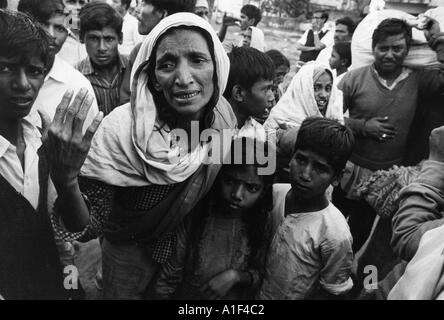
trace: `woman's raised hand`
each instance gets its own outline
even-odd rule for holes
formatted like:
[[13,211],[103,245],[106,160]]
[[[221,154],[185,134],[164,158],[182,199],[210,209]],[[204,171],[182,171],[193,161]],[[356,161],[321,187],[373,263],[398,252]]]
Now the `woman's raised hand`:
[[40,112],[43,124],[43,128],[48,128],[42,138],[48,159],[51,177],[53,182],[57,189],[69,187],[77,183],[77,177],[89,151],[92,139],[100,124],[103,119],[103,113],[100,111],[84,134],[82,130],[84,122],[87,116],[94,99],[87,89],[84,88],[79,91],[71,104],[70,103],[74,94],[72,90],[66,92],[56,110],[52,123],[46,114]]

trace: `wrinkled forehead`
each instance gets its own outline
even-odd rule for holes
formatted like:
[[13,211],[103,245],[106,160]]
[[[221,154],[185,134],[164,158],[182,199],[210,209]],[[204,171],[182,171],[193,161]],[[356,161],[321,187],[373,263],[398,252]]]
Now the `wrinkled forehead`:
[[[214,62],[214,51],[212,42],[211,37],[204,29],[197,27],[176,27],[170,28],[161,34],[159,36],[155,42],[154,49],[151,53],[151,58],[155,58],[155,56],[160,52],[159,48],[162,47],[162,52],[167,47],[172,50],[185,47],[183,46],[185,45],[191,49],[202,50],[208,51],[211,55]],[[191,42],[181,43],[181,41],[185,41],[185,39],[190,40],[194,40]]]

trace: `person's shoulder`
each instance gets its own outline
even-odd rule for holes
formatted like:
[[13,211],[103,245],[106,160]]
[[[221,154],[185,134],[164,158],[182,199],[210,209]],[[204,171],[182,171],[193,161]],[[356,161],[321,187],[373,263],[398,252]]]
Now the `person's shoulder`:
[[[61,73],[64,80],[63,82],[68,85],[75,89],[79,89],[85,87],[91,87],[89,80],[80,72],[78,68],[71,65],[66,61],[62,58],[57,58],[57,73]],[[81,63],[85,63],[86,59],[85,59],[76,64],[80,66]]]
[[132,50],[129,55],[129,61],[131,65],[133,65],[140,50],[143,43],[144,42],[141,42],[136,45],[135,46]]
[[323,210],[321,215],[324,226],[324,236],[327,238],[332,238],[338,241],[348,241],[351,239],[351,235],[349,226],[344,216],[338,208],[334,204],[330,202],[328,206]]

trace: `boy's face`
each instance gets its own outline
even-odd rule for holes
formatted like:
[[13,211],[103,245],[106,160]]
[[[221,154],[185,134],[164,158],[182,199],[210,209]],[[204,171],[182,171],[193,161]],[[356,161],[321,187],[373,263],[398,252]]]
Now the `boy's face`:
[[0,117],[13,120],[21,119],[27,116],[31,110],[32,106],[45,79],[45,69],[43,61],[37,57],[32,57],[29,62],[23,63],[16,58],[10,58],[0,57]]
[[244,31],[249,28],[247,27],[254,26],[254,22],[255,22],[254,18],[251,18],[251,19],[245,14],[241,12],[241,17],[240,15],[241,22],[240,20],[241,30]]
[[246,115],[261,119],[263,118],[267,118],[269,114],[268,110],[272,108],[274,103],[273,80],[267,80],[261,79],[255,83],[252,87],[250,91],[244,90],[244,99],[242,107],[243,110]]
[[332,54],[329,60],[330,67],[332,70],[339,69],[341,66],[341,60],[339,55],[337,51],[333,49],[332,52]]
[[118,46],[121,42],[121,38],[113,28],[109,27],[106,27],[101,30],[95,30],[87,31],[84,36],[84,41],[85,45],[88,55],[93,63],[101,67],[105,67],[113,65],[117,61],[118,55]]
[[245,47],[250,47],[252,38],[252,30],[250,29],[246,29],[243,35],[243,40],[242,45]]
[[224,209],[231,213],[241,213],[250,208],[253,207],[260,197],[264,189],[264,179],[257,174],[257,170],[252,164],[247,166],[237,166],[237,168],[233,166],[226,170],[221,172],[220,183],[219,183],[221,195],[221,199],[223,203]]
[[293,190],[295,191],[299,198],[306,200],[313,199],[324,195],[327,188],[331,185],[337,186],[339,183],[339,177],[335,174],[334,170],[330,165],[325,158],[311,151],[298,149],[295,153],[290,162],[290,179]]
[[51,47],[51,51],[56,55],[61,49],[68,36],[68,31],[65,25],[66,15],[56,14],[51,17],[45,24],[42,24],[43,27],[48,33],[51,37],[52,41]]

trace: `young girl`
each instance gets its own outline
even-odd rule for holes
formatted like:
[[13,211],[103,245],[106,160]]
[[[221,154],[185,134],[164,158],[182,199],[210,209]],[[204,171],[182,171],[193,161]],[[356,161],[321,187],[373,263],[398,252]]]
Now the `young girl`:
[[[223,166],[214,186],[207,197],[199,203],[192,213],[176,231],[177,243],[175,252],[169,261],[163,265],[148,294],[149,298],[160,299],[252,299],[261,279],[259,270],[262,265],[263,249],[265,242],[265,230],[266,212],[272,209],[272,176],[258,176],[258,165],[240,164],[228,164]],[[246,144],[242,145],[243,164],[245,162],[247,151]],[[246,142],[245,138],[236,140],[233,145],[241,141]]]

